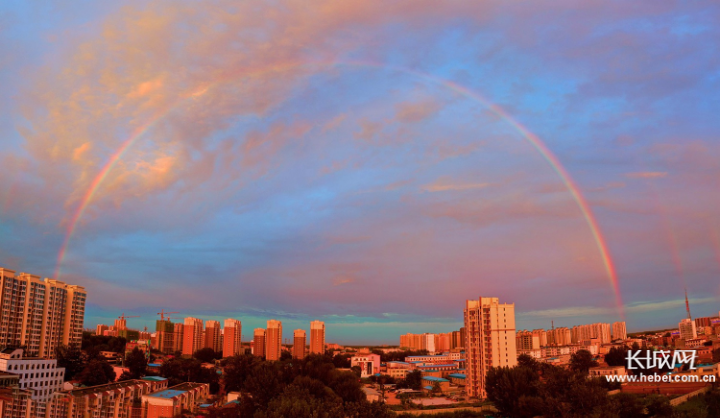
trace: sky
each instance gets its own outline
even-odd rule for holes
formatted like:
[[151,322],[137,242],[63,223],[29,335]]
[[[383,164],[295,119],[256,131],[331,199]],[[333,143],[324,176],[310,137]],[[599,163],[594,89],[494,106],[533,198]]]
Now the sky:
[[109,323],[125,312],[130,327],[153,329],[160,309],[205,319],[240,318],[246,336],[272,318],[283,321],[285,338],[315,319],[326,321],[327,341],[349,344],[397,344],[400,333],[444,333],[460,328],[465,300],[491,296],[515,305],[518,330],[625,320],[629,331],[672,327],[685,316],[684,291],[687,287],[693,317],[717,315],[720,308],[720,96],[720,6],[716,2],[634,1],[433,2],[421,1],[316,1],[246,2],[43,2],[3,1],[0,8],[0,266],[84,286],[88,292],[85,327]]

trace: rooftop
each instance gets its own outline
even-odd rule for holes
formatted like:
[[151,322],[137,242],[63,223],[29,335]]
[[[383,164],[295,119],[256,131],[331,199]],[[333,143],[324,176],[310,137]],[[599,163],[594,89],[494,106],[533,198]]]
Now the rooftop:
[[153,381],[157,382],[161,381],[165,381],[168,379],[163,377],[157,376],[145,376],[140,379],[147,381]]
[[167,389],[159,392],[153,393],[147,396],[149,397],[153,397],[166,399],[170,399],[183,394],[187,391],[183,390],[175,390]]
[[452,378],[456,378],[465,379],[466,377],[466,375],[464,374],[455,373],[447,375]]
[[436,382],[449,382],[449,380],[443,378],[431,376],[425,376],[421,378],[424,380]]

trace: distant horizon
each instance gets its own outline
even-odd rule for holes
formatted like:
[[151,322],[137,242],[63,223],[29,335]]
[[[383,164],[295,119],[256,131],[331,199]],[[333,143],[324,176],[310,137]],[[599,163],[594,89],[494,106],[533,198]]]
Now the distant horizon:
[[585,1],[581,7],[567,1],[483,2],[374,1],[262,2],[127,2],[2,2],[0,124],[0,266],[86,287],[88,293],[86,323],[104,323],[124,312],[150,319],[163,307],[205,319],[240,318],[250,328],[276,317],[291,327],[316,318],[333,325],[337,342],[390,342],[403,333],[457,328],[465,300],[489,295],[517,306],[517,323],[525,329],[616,321],[625,319],[628,330],[652,330],[684,319],[684,293],[687,288],[693,314],[720,311],[720,193],[720,124],[714,92],[720,89],[716,51],[720,46],[720,4],[712,2],[670,3]]

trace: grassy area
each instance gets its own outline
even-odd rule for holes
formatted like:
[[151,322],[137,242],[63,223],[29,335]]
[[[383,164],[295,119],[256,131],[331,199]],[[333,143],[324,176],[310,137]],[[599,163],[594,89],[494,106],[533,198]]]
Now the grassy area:
[[674,417],[685,417],[692,418],[696,417],[700,418],[709,417],[720,417],[720,392],[717,388],[709,392],[699,395],[679,405],[674,408]]

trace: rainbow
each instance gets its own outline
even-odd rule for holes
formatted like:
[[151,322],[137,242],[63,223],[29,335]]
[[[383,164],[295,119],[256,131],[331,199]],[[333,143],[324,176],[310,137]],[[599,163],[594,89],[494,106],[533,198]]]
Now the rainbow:
[[202,94],[213,87],[240,77],[250,77],[271,72],[280,72],[302,67],[335,68],[344,66],[377,68],[414,76],[436,85],[443,86],[465,97],[477,101],[510,124],[517,131],[536,149],[558,175],[578,206],[592,234],[601,256],[605,270],[614,292],[619,313],[624,319],[624,309],[616,270],[604,237],[589,205],[577,185],[558,159],[539,137],[534,134],[500,107],[477,93],[456,83],[436,76],[397,66],[357,61],[338,61],[334,62],[310,62],[283,64],[267,67],[257,71],[229,74],[199,89],[197,94],[184,97],[173,105],[163,109],[134,131],[120,146],[97,175],[82,198],[71,219],[58,256],[55,277],[59,278],[60,269],[66,254],[69,243],[83,214],[107,175],[128,149],[159,120],[164,117],[184,100]]

